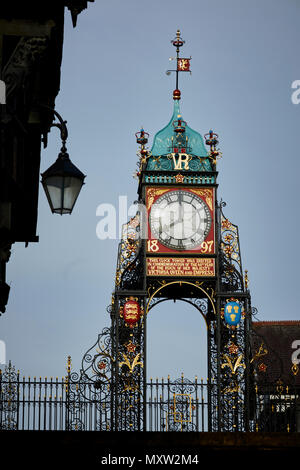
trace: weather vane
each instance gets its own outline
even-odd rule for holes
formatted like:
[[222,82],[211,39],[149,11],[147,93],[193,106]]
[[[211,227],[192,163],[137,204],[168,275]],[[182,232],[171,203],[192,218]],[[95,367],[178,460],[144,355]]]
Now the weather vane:
[[178,76],[179,72],[190,72],[191,75],[190,64],[191,57],[187,58],[183,58],[179,57],[180,48],[184,45],[185,41],[180,37],[180,30],[177,30],[176,37],[176,38],[171,41],[171,42],[176,49],[177,56],[175,57],[170,57],[169,60],[176,60],[177,63],[176,70],[168,70],[167,69],[166,74],[170,76],[171,72],[176,72],[176,88],[173,93],[173,98],[176,99],[180,99],[180,95],[181,95],[180,91],[178,88]]

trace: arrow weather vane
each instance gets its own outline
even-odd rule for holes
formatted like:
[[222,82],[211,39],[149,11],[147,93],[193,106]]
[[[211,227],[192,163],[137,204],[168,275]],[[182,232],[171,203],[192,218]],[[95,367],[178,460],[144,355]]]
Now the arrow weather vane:
[[191,57],[189,58],[181,58],[179,57],[180,47],[184,46],[185,41],[180,37],[180,30],[177,30],[176,37],[176,38],[171,41],[171,42],[175,48],[176,46],[176,51],[177,55],[176,58],[171,57],[170,60],[172,60],[176,59],[177,65],[176,70],[167,70],[166,73],[168,76],[172,72],[176,72],[176,89],[173,94],[173,98],[176,99],[180,99],[180,91],[178,88],[178,73],[181,72],[189,72],[191,73],[190,67],[190,63]]

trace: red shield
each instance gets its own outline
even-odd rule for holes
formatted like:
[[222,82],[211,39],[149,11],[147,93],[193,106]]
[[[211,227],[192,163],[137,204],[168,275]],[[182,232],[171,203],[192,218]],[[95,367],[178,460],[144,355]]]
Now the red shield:
[[137,323],[139,321],[140,317],[140,306],[138,302],[134,300],[129,300],[125,302],[123,309],[123,317],[125,321],[128,325],[133,325]]

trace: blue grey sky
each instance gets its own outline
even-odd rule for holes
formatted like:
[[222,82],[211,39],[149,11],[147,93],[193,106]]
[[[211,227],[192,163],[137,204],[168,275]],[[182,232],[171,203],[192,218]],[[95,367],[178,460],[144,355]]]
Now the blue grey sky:
[[[40,188],[38,227],[39,244],[14,244],[7,270],[7,278],[11,291],[6,313],[0,318],[0,339],[6,342],[6,354],[23,376],[65,376],[67,355],[72,355],[73,369],[78,371],[83,353],[96,341],[98,333],[111,322],[106,311],[114,285],[118,240],[99,240],[96,235],[98,205],[105,202],[118,206],[119,195],[127,195],[129,205],[136,199],[137,181],[131,177],[136,168],[137,148],[134,134],[143,126],[150,135],[150,147],[155,133],[167,124],[172,114],[175,77],[165,74],[176,51],[170,42],[179,27],[186,43],[182,51],[182,56],[191,57],[192,75],[181,74],[179,86],[182,92],[181,111],[189,126],[203,134],[211,128],[219,134],[223,158],[219,161],[218,198],[226,201],[225,215],[239,227],[243,266],[249,273],[252,304],[258,308],[258,320],[299,319],[298,295],[299,171],[299,128],[300,106],[291,103],[292,82],[300,78],[299,46],[300,42],[299,16],[300,6],[298,0],[193,0],[177,1],[113,0],[106,2],[97,0],[79,15],[77,28],[72,28],[70,14],[66,11],[61,88],[55,107],[67,122],[69,133],[67,146],[72,160],[88,177],[71,216],[52,215],[42,188]],[[151,311],[148,324],[148,372],[151,377],[171,375],[174,379],[183,372],[187,377],[206,376],[206,333],[204,321],[193,308],[182,303],[169,302]],[[41,172],[48,168],[56,159],[60,146],[59,132],[53,127],[47,149],[42,151]]]

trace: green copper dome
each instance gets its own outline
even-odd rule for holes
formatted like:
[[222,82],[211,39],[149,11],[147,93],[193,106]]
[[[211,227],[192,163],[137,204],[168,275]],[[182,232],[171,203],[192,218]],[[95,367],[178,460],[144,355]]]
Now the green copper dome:
[[[174,109],[173,114],[168,124],[155,135],[151,151],[151,156],[160,156],[170,154],[171,150],[172,143],[172,139],[175,135],[173,122],[178,120],[178,116],[181,116],[179,102],[179,100],[174,100]],[[185,135],[188,139],[188,144],[191,150],[187,153],[197,156],[202,157],[207,157],[208,154],[205,148],[202,136],[197,132],[192,129],[186,125],[185,130]]]

